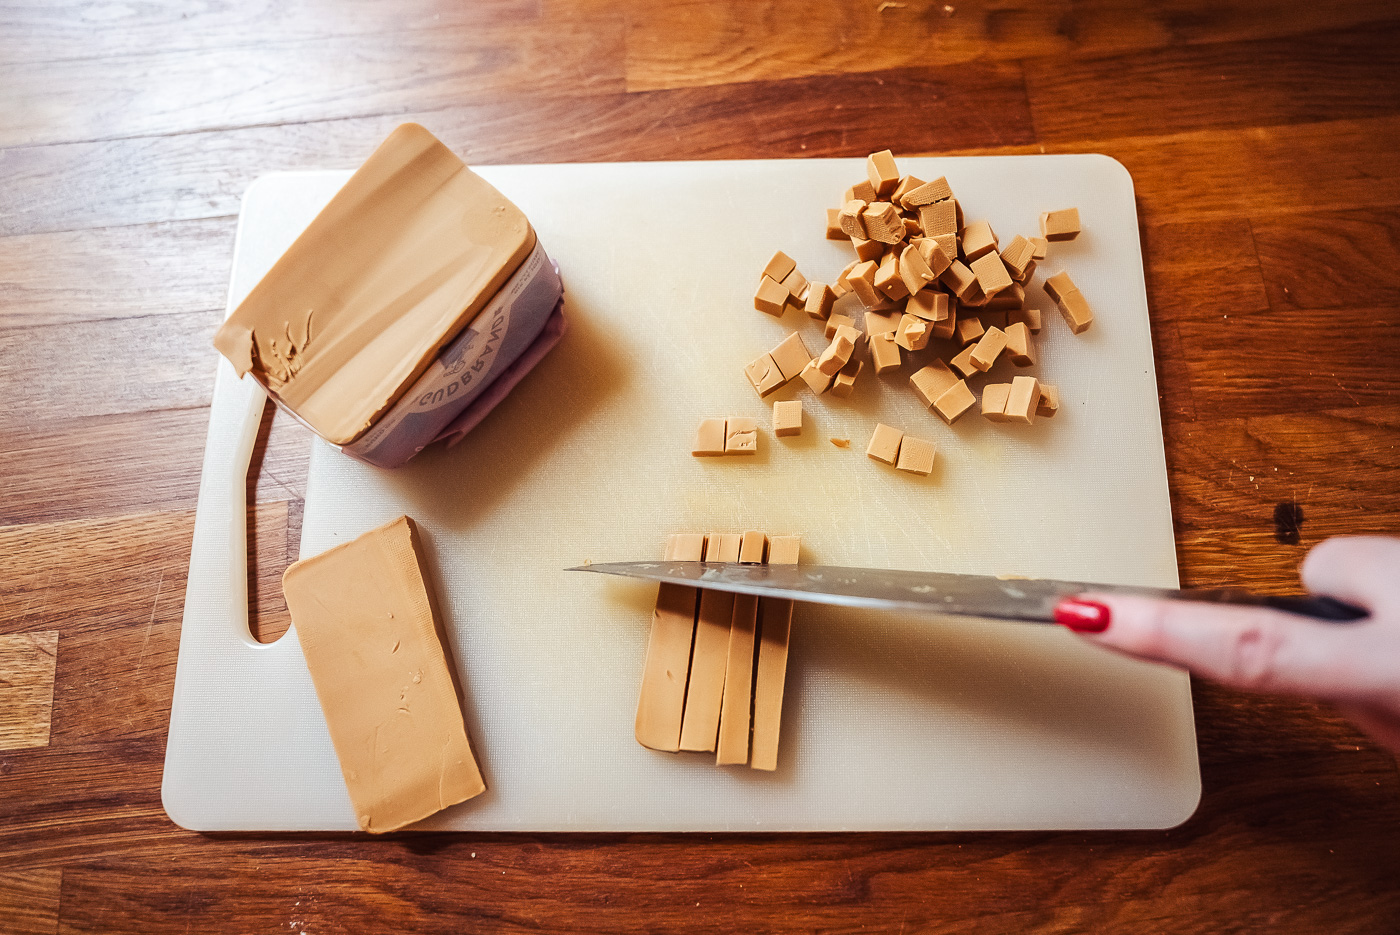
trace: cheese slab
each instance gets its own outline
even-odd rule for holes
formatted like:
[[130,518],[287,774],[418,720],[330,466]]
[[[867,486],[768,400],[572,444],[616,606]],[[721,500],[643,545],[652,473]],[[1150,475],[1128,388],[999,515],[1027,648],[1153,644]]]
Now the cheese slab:
[[321,554],[292,564],[283,575],[284,593],[361,830],[373,832],[393,831],[482,793],[486,788],[467,736],[454,674],[444,651],[436,609],[423,577],[421,543],[412,520],[404,515]]

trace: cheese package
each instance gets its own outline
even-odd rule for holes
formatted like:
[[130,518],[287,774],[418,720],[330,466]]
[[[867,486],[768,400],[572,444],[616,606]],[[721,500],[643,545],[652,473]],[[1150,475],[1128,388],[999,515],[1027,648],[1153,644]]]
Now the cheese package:
[[281,407],[345,453],[377,466],[398,466],[438,438],[460,439],[504,393],[487,392],[500,380],[507,391],[563,334],[562,283],[524,214],[420,125],[406,123],[397,128],[345,184],[220,327],[213,342],[241,376],[249,372]]
[[403,516],[344,544],[289,566],[283,577],[284,593],[361,830],[378,833],[394,831],[486,790],[464,724],[459,685],[449,661],[437,609],[424,578],[418,529],[408,517]]

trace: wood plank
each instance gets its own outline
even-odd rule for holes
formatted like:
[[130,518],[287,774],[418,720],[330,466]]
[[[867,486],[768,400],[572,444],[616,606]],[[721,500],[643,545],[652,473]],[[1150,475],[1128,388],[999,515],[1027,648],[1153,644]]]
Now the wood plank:
[[1392,308],[1315,310],[1294,309],[1238,314],[1232,312],[1176,322],[1182,358],[1191,383],[1199,420],[1289,413],[1393,403],[1400,398],[1400,369],[1395,363],[1400,353],[1400,318]]
[[[1297,568],[1307,549],[1329,536],[1344,534],[1393,535],[1400,526],[1400,401],[1368,406],[1167,426],[1166,441],[1178,551],[1184,586],[1239,585],[1278,593],[1299,591]],[[1301,511],[1300,541],[1295,545],[1279,541],[1274,512],[1279,504],[1296,504]]]
[[[1167,47],[1271,38],[1394,20],[1394,6],[1376,2],[1336,3],[1323,8],[1249,0],[1209,5],[1148,5],[1121,0],[1083,5],[1060,0],[1020,6],[974,0],[948,4],[941,0],[907,0],[893,7],[874,3],[855,6],[835,0],[783,0],[766,4],[723,3],[692,0],[632,8],[627,39],[627,82],[630,89],[651,89],[777,79],[816,74],[852,73],[918,65],[944,65],[1041,57],[1057,62],[1072,62],[1081,57],[1145,51]],[[550,3],[546,12],[577,8],[576,2]],[[616,4],[592,4],[592,10],[616,9]]]
[[[1106,834],[807,835],[747,838],[664,835],[580,842],[553,836],[455,836],[434,841],[433,850],[404,858],[402,842],[248,841],[203,837],[141,857],[133,852],[66,871],[63,924],[72,933],[138,926],[149,933],[212,929],[235,918],[246,931],[270,928],[450,932],[487,925],[508,931],[649,932],[658,927],[695,932],[899,930],[962,933],[986,930],[989,916],[999,931],[1181,932],[1242,930],[1383,932],[1400,914],[1400,862],[1387,846],[1387,836],[1398,829],[1395,777],[1375,769],[1378,754],[1362,752],[1352,788],[1318,775],[1318,757],[1278,761],[1278,787],[1238,786],[1227,811],[1210,812],[1177,831]],[[1357,795],[1363,781],[1381,791]],[[148,871],[160,859],[161,875]]]
[[[0,451],[0,526],[195,508],[209,415],[204,407],[56,421],[39,430],[10,430]],[[258,478],[249,502],[300,501],[304,496],[312,436],[309,430],[279,411],[258,437],[249,471]]]
[[[175,843],[180,833],[165,815],[159,799],[165,741],[164,733],[146,738],[31,749],[0,757],[5,769],[0,782],[0,871],[41,866],[60,866],[113,853],[151,851],[162,843]],[[170,684],[168,675],[164,687],[168,708]]]
[[7,362],[0,370],[0,397],[7,403],[0,413],[0,439],[17,430],[37,430],[53,423],[77,418],[209,406],[217,357],[211,341],[222,314],[211,311],[53,325],[15,330],[0,330],[0,360]]
[[[126,741],[163,738],[167,727],[193,526],[192,510],[0,528],[0,574],[6,585],[0,596],[0,632],[26,632],[40,622],[59,623],[64,657],[53,689],[51,746],[64,747],[104,741]],[[287,503],[258,505],[250,526],[252,555],[258,560],[249,603],[262,614],[265,633],[286,631],[286,609],[280,595],[280,576],[288,561],[286,543]]]
[[[1253,235],[1262,267],[1270,306],[1276,309],[1332,309],[1344,307],[1386,307],[1384,317],[1394,320],[1393,309],[1400,305],[1400,207],[1391,206],[1354,211],[1269,216],[1253,222]],[[1347,327],[1346,322],[1334,322],[1326,315],[1327,327]]]
[[1244,217],[1224,217],[1199,221],[1144,225],[1141,230],[1150,311],[1154,322],[1215,318],[1223,314],[1243,314],[1266,311],[1270,305],[1249,219]]
[[0,34],[7,38],[0,46],[0,64],[35,63],[101,57],[160,49],[206,49],[255,44],[271,36],[287,40],[467,25],[482,26],[515,19],[525,24],[539,15],[539,0],[476,0],[470,4],[445,0],[403,0],[390,4],[361,0],[331,4],[269,0],[214,0],[200,3],[115,5],[95,0],[49,0],[45,3],[8,5],[0,9]]
[[58,932],[60,896],[63,872],[60,868],[45,868],[0,874],[0,919],[4,920],[4,931],[9,935],[54,935]]
[[1255,220],[1271,214],[1313,211],[1369,210],[1400,204],[1400,161],[1394,158],[1394,140],[1400,137],[1400,116],[1255,128],[1245,132],[1234,130],[1205,130],[1162,136],[1110,137],[1094,136],[1072,141],[1032,145],[957,149],[947,155],[1099,152],[1120,160],[1133,176],[1142,224],[1174,223],[1245,216]]
[[[1291,123],[1390,116],[1400,110],[1400,83],[1393,80],[1400,66],[1400,20],[1274,40],[1200,45],[1086,60],[1042,59],[1025,62],[1027,87],[1040,140],[1076,140],[1088,136],[1137,136],[1222,127],[1254,127]],[[1244,108],[1219,106],[1222,100],[1251,102]]]
[[1248,220],[1244,218],[1223,218],[1216,220],[1145,225],[1141,229],[1147,289],[1162,412],[1166,417],[1191,422],[1198,418],[1192,375],[1178,322],[1183,319],[1212,321],[1225,315],[1267,310],[1268,302]]
[[891,145],[903,153],[943,148],[1024,144],[1035,138],[1019,67],[973,65],[955,69],[906,69],[847,77],[820,77],[711,89],[703,88],[635,94],[601,94],[575,99],[533,94],[503,96],[484,103],[459,102],[434,112],[409,111],[371,117],[169,136],[11,149],[5,152],[6,185],[0,188],[0,235],[236,215],[243,190],[257,175],[274,170],[353,168],[400,122],[419,120],[470,163],[855,156]]
[[46,746],[50,739],[55,667],[58,648],[58,632],[53,630],[0,635],[0,751]]
[[585,24],[557,24],[548,31],[460,26],[308,39],[269,39],[234,48],[151,50],[102,58],[83,58],[48,62],[40,70],[25,63],[0,66],[0,111],[8,116],[0,125],[0,147],[135,137],[245,126],[290,123],[444,108],[468,102],[491,103],[507,92],[551,93],[563,97],[623,90],[621,28],[600,20]]
[[5,311],[0,330],[50,324],[163,314],[198,312],[224,308],[230,274],[236,219],[230,217],[8,237],[0,254],[0,305]]

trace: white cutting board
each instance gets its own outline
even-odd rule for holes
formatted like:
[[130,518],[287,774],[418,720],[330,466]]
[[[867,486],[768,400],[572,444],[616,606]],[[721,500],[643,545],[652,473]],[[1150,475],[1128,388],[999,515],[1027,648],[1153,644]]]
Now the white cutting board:
[[[406,512],[425,530],[488,792],[423,823],[433,829],[597,831],[1150,828],[1177,825],[1193,812],[1201,791],[1187,675],[1098,651],[1057,627],[926,618],[798,605],[777,772],[717,767],[704,754],[662,755],[636,745],[631,730],[655,586],[561,571],[577,563],[655,557],[669,532],[755,529],[803,535],[803,561],[1176,586],[1175,556],[1132,181],[1120,163],[1093,155],[900,159],[901,169],[927,179],[946,174],[970,219],[987,217],[1001,238],[1035,233],[1040,211],[1078,205],[1086,232],[1074,243],[1053,245],[1042,273],[1068,269],[1097,312],[1092,329],[1072,337],[1037,284],[1030,297],[1047,312],[1038,374],[1061,389],[1062,413],[1029,427],[996,426],[972,414],[950,429],[916,403],[905,378],[862,376],[851,399],[813,398],[797,381],[774,398],[801,397],[808,419],[801,438],[777,440],[767,429],[769,408],[746,383],[740,367],[796,328],[818,349],[806,316],[767,317],[750,305],[757,274],[775,248],[787,251],[810,278],[830,281],[847,260],[849,246],[823,240],[824,209],[864,173],[862,159],[483,167],[478,170],[527,212],[562,272],[571,327],[563,342],[460,447],[431,450],[396,472],[366,467],[317,442],[312,455],[301,554],[310,556]],[[197,517],[163,783],[164,806],[176,823],[199,830],[353,829],[356,824],[294,631],[272,645],[257,644],[246,629],[243,480],[264,397],[219,361]],[[253,183],[243,201],[228,307],[236,305],[349,173],[270,174]],[[764,429],[757,458],[694,459],[687,453],[700,417],[757,415]],[[902,474],[863,456],[877,419],[937,442],[938,467],[928,479]]]

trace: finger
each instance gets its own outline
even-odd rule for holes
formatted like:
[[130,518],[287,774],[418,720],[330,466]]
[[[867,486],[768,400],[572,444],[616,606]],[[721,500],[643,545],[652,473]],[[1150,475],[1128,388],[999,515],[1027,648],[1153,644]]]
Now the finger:
[[1303,564],[1301,571],[1302,580],[1309,591],[1327,595],[1370,609],[1400,605],[1396,582],[1400,580],[1400,539],[1375,536],[1344,536],[1328,539],[1312,549]]
[[1379,743],[1400,755],[1400,716],[1387,710],[1363,705],[1351,705],[1343,704],[1338,706],[1339,711]]
[[1393,673],[1388,671],[1397,648],[1371,645],[1379,642],[1400,643],[1400,635],[1376,636],[1380,627],[1367,624],[1339,625],[1321,623],[1269,609],[1103,594],[1085,594],[1079,599],[1099,603],[1109,608],[1108,628],[1086,638],[1140,658],[1175,664],[1230,686],[1249,690],[1282,692],[1337,699],[1362,700],[1378,698],[1392,690]]

